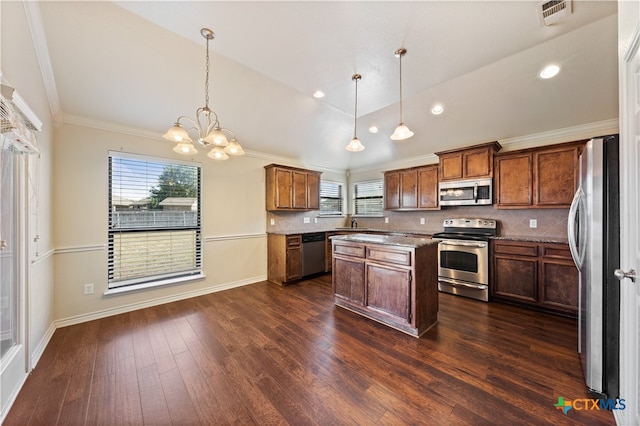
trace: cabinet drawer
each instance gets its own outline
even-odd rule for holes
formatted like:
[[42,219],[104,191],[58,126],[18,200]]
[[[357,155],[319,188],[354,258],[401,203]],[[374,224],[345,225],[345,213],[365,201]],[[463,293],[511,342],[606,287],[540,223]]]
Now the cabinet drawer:
[[403,251],[391,250],[386,248],[380,247],[368,247],[367,258],[373,260],[385,263],[396,264],[406,266],[411,266],[411,252]]
[[301,246],[301,237],[300,235],[297,235],[293,236],[287,236],[286,240],[286,244],[287,248],[296,248],[300,246]]
[[511,254],[525,256],[531,256],[538,257],[538,245],[533,244],[510,242],[494,241],[494,253]]
[[542,246],[542,256],[547,258],[566,259],[573,260],[569,249],[567,245],[557,244],[559,245],[548,245]]
[[341,254],[347,256],[363,258],[365,257],[365,246],[363,245],[354,244],[334,243],[334,254]]

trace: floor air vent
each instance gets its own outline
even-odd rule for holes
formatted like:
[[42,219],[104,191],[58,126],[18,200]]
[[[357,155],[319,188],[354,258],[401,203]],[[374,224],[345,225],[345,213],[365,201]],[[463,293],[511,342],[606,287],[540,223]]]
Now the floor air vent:
[[537,5],[539,19],[542,25],[551,25],[570,15],[572,12],[571,0],[551,0],[542,2]]

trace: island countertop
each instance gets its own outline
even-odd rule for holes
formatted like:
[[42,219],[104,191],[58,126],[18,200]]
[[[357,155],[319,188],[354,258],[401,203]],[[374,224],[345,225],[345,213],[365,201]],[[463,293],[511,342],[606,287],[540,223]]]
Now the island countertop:
[[385,235],[356,233],[354,234],[330,236],[331,240],[335,240],[357,242],[395,246],[418,248],[424,246],[438,243],[438,241],[428,238],[424,238],[407,236]]

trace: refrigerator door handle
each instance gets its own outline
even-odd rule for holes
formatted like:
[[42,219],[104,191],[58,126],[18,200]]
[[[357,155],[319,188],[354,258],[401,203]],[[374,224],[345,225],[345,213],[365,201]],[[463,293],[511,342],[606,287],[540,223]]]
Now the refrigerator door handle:
[[582,241],[584,233],[584,223],[579,223],[578,235],[579,241],[576,240],[576,219],[581,220],[578,216],[585,207],[583,204],[584,202],[584,193],[581,187],[579,187],[575,194],[570,207],[568,218],[568,229],[567,229],[570,251],[575,264],[578,270],[581,270],[585,255],[584,248],[584,241]]

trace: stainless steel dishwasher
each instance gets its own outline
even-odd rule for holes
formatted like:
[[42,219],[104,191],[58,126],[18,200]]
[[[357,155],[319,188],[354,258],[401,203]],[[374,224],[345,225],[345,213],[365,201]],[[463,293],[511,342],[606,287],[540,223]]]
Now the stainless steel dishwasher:
[[302,235],[302,276],[307,276],[326,271],[325,270],[325,232],[319,232],[315,233],[306,233]]

